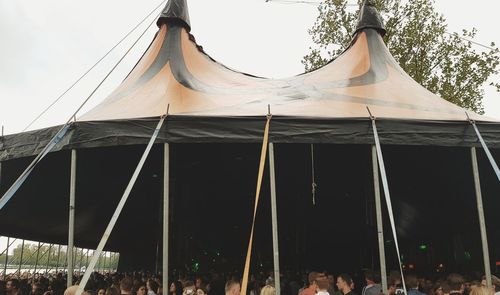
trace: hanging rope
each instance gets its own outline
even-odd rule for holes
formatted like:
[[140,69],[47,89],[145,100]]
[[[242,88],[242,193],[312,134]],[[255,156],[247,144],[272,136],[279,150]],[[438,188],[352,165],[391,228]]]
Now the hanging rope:
[[82,75],[68,88],[61,94],[48,106],[35,118],[23,129],[23,132],[27,130],[30,127],[41,117],[53,106],[65,95],[72,89],[91,71],[98,65],[117,47],[125,40],[141,25],[160,7],[168,0],[164,0],[157,6],[132,29],[117,43],[103,56],[92,66]]
[[256,216],[260,194],[265,166],[265,162],[267,153],[269,134],[270,121],[272,117],[271,115],[268,115],[266,121],[262,146],[261,153],[258,175],[254,207],[253,218],[247,252],[244,269],[241,287],[241,294],[243,295],[247,294],[247,290],[248,282],[252,248],[254,231]]
[[23,172],[20,176],[5,193],[0,200],[0,210],[2,210],[5,205],[13,196],[22,185],[40,161],[58,144],[67,133],[68,130],[72,121],[76,121],[76,115],[93,96],[101,86],[124,59],[143,36],[155,21],[156,17],[142,33],[138,38],[108,73],[91,93],[78,108],[69,118],[65,124],[61,128],[54,136],[44,148]]
[[467,112],[466,113],[467,117],[470,123],[473,127],[480,142],[487,156],[492,167],[495,172],[498,179],[500,182],[500,170],[488,147],[485,142],[474,120],[472,120],[469,116]]
[[315,205],[316,205],[316,193],[317,185],[315,175],[314,150],[314,144],[311,144],[311,157],[312,181],[312,204]]
[[149,142],[133,174],[124,192],[100,241],[97,248],[93,254],[92,258],[77,289],[76,295],[80,295],[84,290],[87,283],[95,267],[111,233],[127,200],[136,181],[149,154],[163,124],[168,114],[168,109],[167,114],[161,117]]
[[373,132],[375,141],[376,148],[378,161],[384,192],[386,202],[393,236],[398,257],[398,263],[400,271],[404,294],[407,295],[407,291],[404,276],[402,267],[400,250],[398,241],[393,212],[389,189],[385,167],[384,161],[383,157],[379,138],[376,125],[376,121],[375,117],[371,114],[370,110],[367,106],[367,109],[370,115],[370,119],[372,123]]

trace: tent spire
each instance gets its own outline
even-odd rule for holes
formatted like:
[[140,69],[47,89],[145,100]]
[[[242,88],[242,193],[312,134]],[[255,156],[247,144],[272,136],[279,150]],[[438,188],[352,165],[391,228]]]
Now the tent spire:
[[355,34],[365,29],[369,28],[377,30],[382,37],[387,33],[381,17],[375,5],[375,0],[365,0],[360,10],[358,21],[356,28]]
[[156,24],[160,27],[162,24],[169,23],[175,23],[179,24],[184,27],[189,31],[191,29],[188,10],[187,4],[187,0],[169,0],[166,5],[161,14]]

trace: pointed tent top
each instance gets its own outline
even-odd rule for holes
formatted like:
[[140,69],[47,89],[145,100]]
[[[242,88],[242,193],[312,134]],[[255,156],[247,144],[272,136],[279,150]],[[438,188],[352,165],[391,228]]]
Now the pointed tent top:
[[166,5],[161,14],[156,24],[160,27],[164,23],[171,21],[177,22],[184,26],[189,32],[191,28],[187,4],[187,0],[169,0]]
[[357,27],[356,28],[355,34],[364,29],[369,28],[377,30],[381,36],[385,36],[386,30],[381,17],[375,5],[374,0],[365,0],[360,10]]

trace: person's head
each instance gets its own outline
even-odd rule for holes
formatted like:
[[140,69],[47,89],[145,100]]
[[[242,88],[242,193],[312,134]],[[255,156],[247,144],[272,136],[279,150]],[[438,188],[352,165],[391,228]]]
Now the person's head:
[[98,290],[97,295],[106,295],[106,290],[102,288]]
[[401,284],[401,278],[399,274],[391,272],[391,273],[388,278],[388,291],[389,295],[393,295],[397,293],[395,292],[400,288]]
[[486,287],[482,286],[471,286],[471,290],[469,294],[470,295],[493,295],[494,293],[494,291]]
[[268,285],[264,286],[261,290],[260,295],[274,295],[276,294],[276,290],[275,287],[274,287],[270,285]]
[[330,285],[333,286],[335,283],[334,275],[330,274],[328,274],[327,278],[328,280]]
[[434,285],[432,289],[434,295],[444,295],[443,289],[441,283],[438,283]]
[[146,295],[148,291],[146,285],[147,284],[142,283],[140,284],[138,284],[136,290],[136,295]]
[[120,282],[119,287],[120,285],[120,290],[121,294],[130,294],[132,290],[133,285],[133,281],[132,279],[128,277],[124,277]]
[[367,285],[371,285],[375,284],[380,283],[380,275],[379,275],[374,271],[370,269],[366,269],[364,273],[365,280]]
[[194,295],[196,292],[196,287],[194,282],[192,281],[186,281],[184,285],[183,293],[181,294],[186,295]]
[[146,285],[148,291],[151,291],[155,293],[156,295],[158,292],[159,284],[153,279],[148,279]]
[[315,282],[318,275],[318,272],[313,271],[308,274],[308,278],[309,286],[315,288],[316,288],[316,282]]
[[316,281],[316,291],[318,292],[323,291],[327,291],[329,287],[329,282],[327,277],[323,275],[320,275],[316,278],[315,283]]
[[337,278],[337,288],[345,294],[346,294],[351,291],[351,287],[353,283],[352,279],[349,275],[345,274],[340,274]]
[[410,274],[405,277],[406,286],[410,289],[418,289],[419,285],[419,282],[417,276]]
[[208,295],[208,291],[204,285],[200,285],[197,289],[196,291],[196,295]]
[[240,291],[241,291],[239,282],[234,280],[230,280],[226,283],[225,288],[225,294],[228,295],[240,295]]
[[120,295],[120,291],[115,287],[110,287],[106,289],[105,295]]
[[11,292],[15,292],[19,290],[20,284],[19,280],[15,279],[8,279],[6,285],[6,289],[7,293]]
[[37,283],[33,284],[32,287],[31,294],[37,295],[42,294],[44,293],[41,284]]
[[181,282],[177,280],[173,282],[172,282],[169,289],[169,293],[171,293],[173,295],[178,295],[182,294],[183,290],[183,287]]
[[201,277],[197,277],[195,280],[195,286],[197,289],[201,287],[203,283],[203,281]]
[[453,273],[447,277],[447,283],[450,289],[450,292],[458,293],[463,293],[464,289],[464,284],[465,280],[464,280],[463,276]]

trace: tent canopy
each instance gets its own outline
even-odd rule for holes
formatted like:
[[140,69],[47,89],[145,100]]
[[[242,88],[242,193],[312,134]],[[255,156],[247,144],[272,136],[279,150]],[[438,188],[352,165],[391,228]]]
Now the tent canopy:
[[[372,143],[367,106],[379,122],[382,143],[391,144],[462,146],[478,145],[467,118],[466,110],[451,103],[426,90],[403,71],[391,55],[382,38],[385,31],[378,13],[370,0],[365,3],[351,44],[342,55],[318,70],[285,79],[267,79],[235,71],[217,62],[208,56],[190,33],[190,24],[186,0],[169,1],[158,21],[159,30],[148,49],[121,85],[97,106],[81,116],[55,150],[74,148],[83,148],[147,143],[158,117],[164,114],[169,106],[169,120],[157,141],[164,142],[258,142],[262,136],[263,118],[270,111],[273,116],[270,135],[273,142]],[[36,155],[59,128],[59,126],[2,137],[0,141],[0,160]],[[500,121],[470,112],[470,117],[478,122],[486,141],[493,147],[500,147]]]
[[[242,117],[266,115],[270,104],[272,114],[278,116],[324,118],[368,118],[367,106],[376,117],[409,120],[466,120],[465,110],[433,94],[417,83],[404,72],[393,58],[382,40],[383,28],[375,8],[369,2],[363,10],[355,36],[349,48],[338,58],[316,71],[285,79],[268,79],[251,76],[230,69],[210,58],[195,42],[189,31],[187,11],[184,1],[179,1],[176,6],[169,4],[159,20],[159,31],[146,53],[122,84],[100,104],[79,119],[84,121],[121,120],[159,116],[165,113],[168,104],[170,115],[216,117]],[[469,112],[473,119],[483,121],[495,120]]]

